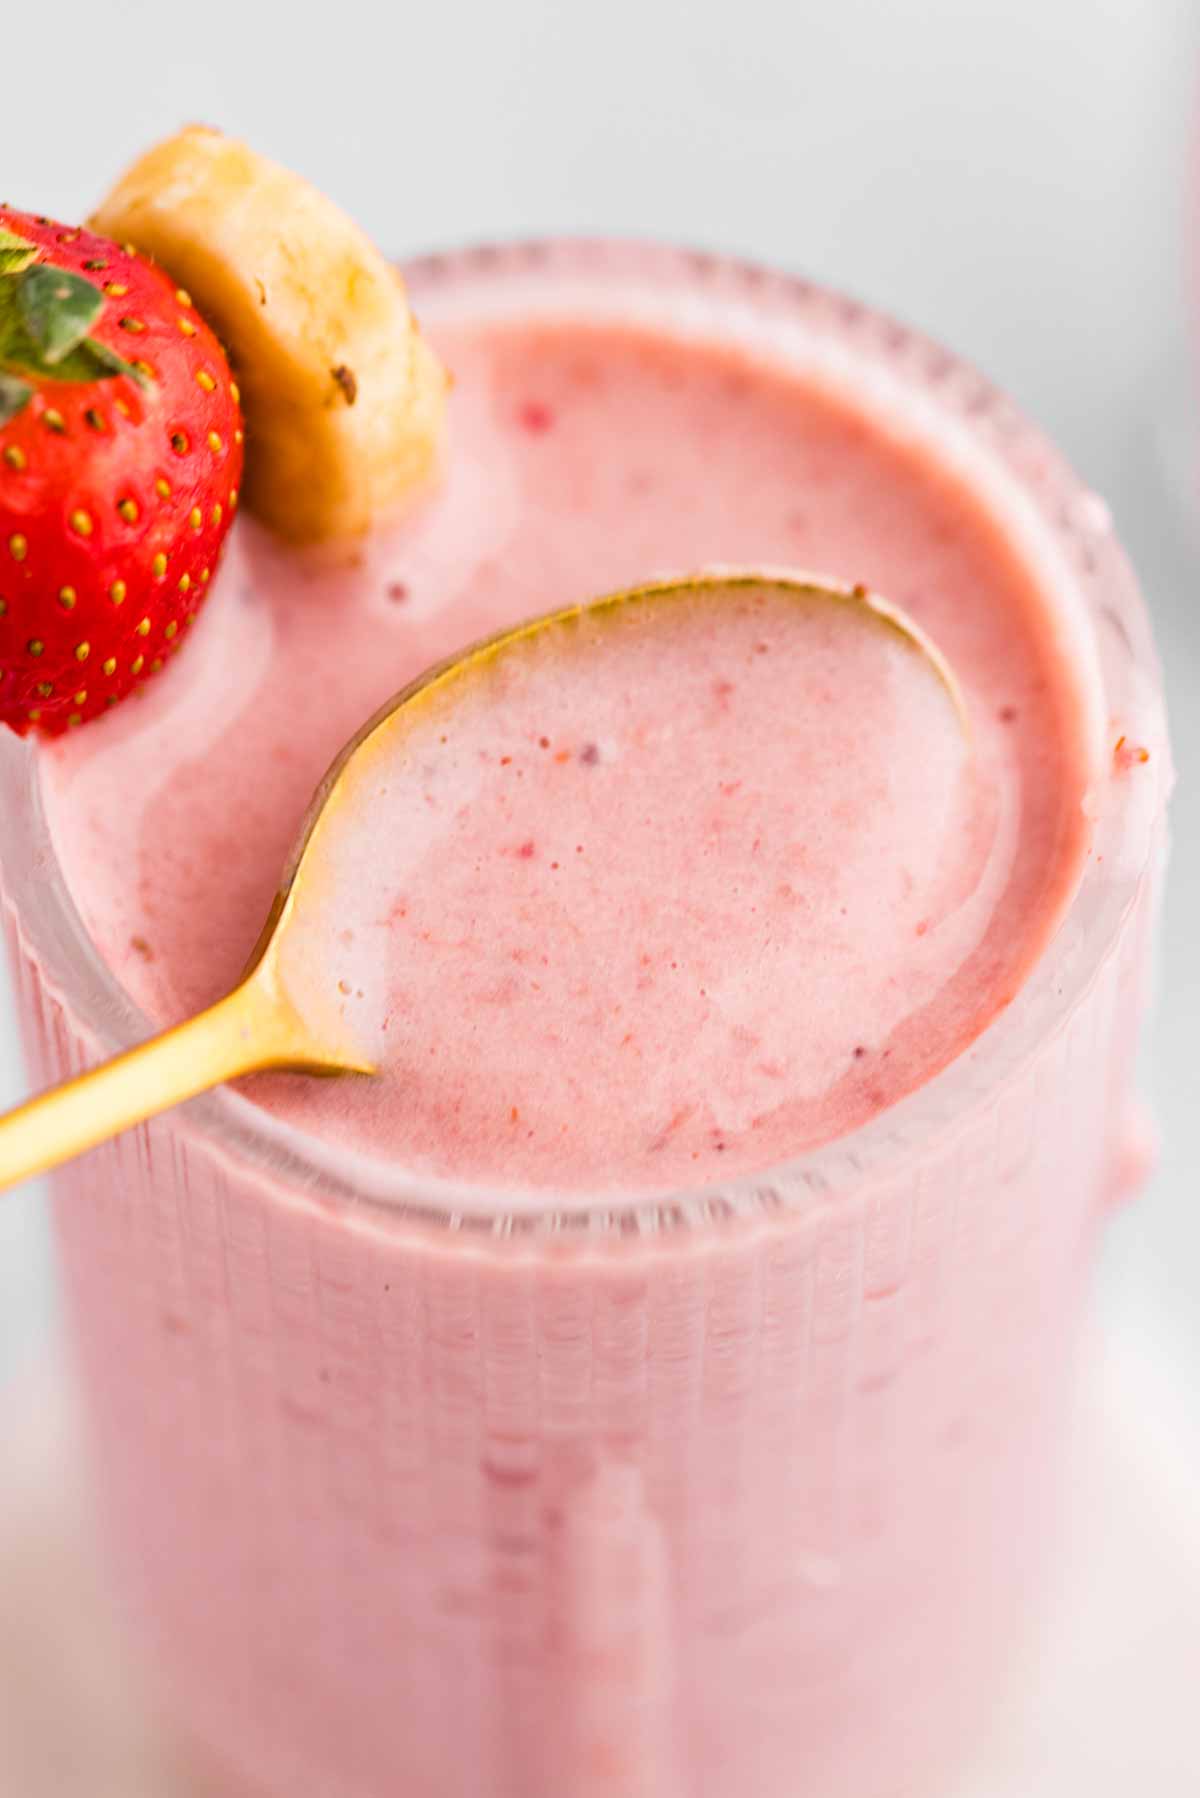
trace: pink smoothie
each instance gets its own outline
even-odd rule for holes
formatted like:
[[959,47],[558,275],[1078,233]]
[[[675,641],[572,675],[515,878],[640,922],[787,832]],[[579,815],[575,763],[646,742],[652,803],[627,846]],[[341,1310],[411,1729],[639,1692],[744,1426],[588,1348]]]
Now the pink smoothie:
[[930,1798],[947,1791],[997,1699],[1043,1566],[1090,1244],[1118,1182],[1154,892],[1166,759],[1145,619],[1102,510],[979,377],[883,320],[777,277],[662,250],[560,245],[454,259],[416,272],[415,303],[456,375],[447,481],[420,513],[340,566],[287,554],[245,524],[188,650],[141,699],[47,750],[0,742],[4,921],[37,1079],[58,1077],[139,1032],[60,894],[56,862],[101,957],[154,1022],[212,1001],[240,974],[317,778],[365,717],[419,670],[474,637],[588,595],[704,564],[801,567],[864,583],[912,613],[954,663],[969,707],[970,747],[929,668],[887,635],[758,594],[725,611],[691,608],[548,650],[421,719],[364,777],[294,976],[323,979],[382,1058],[375,1082],[319,1084],[286,1076],[184,1107],[61,1173],[56,1217],[102,1513],[131,1626],[181,1739],[195,1745],[227,1798]]
[[359,566],[327,568],[273,548],[245,528],[187,656],[140,702],[47,753],[52,832],[90,934],[131,992],[157,1022],[174,1019],[232,985],[256,936],[311,789],[340,744],[380,701],[432,660],[498,625],[658,572],[712,563],[794,564],[876,586],[933,632],[963,682],[972,730],[972,788],[947,818],[933,686],[898,690],[908,659],[893,642],[782,615],[660,624],[543,673],[492,719],[489,701],[382,785],[328,925],[331,961],[348,992],[365,991],[387,1077],[376,1084],[273,1081],[258,1094],[295,1123],[416,1171],[481,1186],[638,1195],[763,1168],[855,1127],[927,1079],[971,1042],[1018,988],[1075,886],[1087,840],[1083,800],[1090,770],[1084,716],[1054,608],[979,499],[940,462],[849,402],[730,349],[574,319],[519,328],[466,327],[441,343],[457,379],[447,487],[416,520],[363,550]]

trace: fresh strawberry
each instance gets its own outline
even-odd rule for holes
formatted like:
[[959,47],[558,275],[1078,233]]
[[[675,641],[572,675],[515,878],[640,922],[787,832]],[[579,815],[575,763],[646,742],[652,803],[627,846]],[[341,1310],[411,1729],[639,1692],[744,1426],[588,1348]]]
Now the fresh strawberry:
[[149,260],[86,231],[0,208],[0,720],[18,732],[58,733],[105,710],[164,665],[205,596],[236,507],[243,463],[243,425],[239,397],[224,352],[185,292]]

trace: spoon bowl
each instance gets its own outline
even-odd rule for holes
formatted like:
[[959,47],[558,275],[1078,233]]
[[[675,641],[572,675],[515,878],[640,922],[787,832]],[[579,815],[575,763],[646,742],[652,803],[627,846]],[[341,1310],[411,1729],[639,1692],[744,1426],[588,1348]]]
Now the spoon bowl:
[[642,585],[522,622],[466,649],[422,674],[388,701],[349,742],[319,784],[246,971],[235,989],[206,1011],[0,1117],[0,1189],[62,1163],[131,1127],[223,1081],[270,1068],[319,1075],[375,1073],[375,1056],[346,1004],[345,984],[310,974],[330,960],[318,951],[337,909],[338,846],[342,821],[365,784],[437,705],[449,708],[511,662],[617,623],[635,623],[639,612],[665,607],[718,608],[760,593],[789,606],[827,609],[841,620],[904,645],[950,706],[965,749],[969,742],[968,709],[953,670],[929,637],[902,611],[863,588],[794,572],[718,569]]

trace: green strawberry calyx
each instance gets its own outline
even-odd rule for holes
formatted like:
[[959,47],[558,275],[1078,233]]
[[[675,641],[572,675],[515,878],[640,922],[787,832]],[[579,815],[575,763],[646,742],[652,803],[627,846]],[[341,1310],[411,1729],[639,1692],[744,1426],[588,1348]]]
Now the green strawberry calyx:
[[42,263],[38,246],[0,225],[0,428],[16,417],[33,396],[34,386],[27,374],[72,382],[91,382],[125,374],[144,385],[144,373],[89,334],[106,306],[103,292],[85,277]]

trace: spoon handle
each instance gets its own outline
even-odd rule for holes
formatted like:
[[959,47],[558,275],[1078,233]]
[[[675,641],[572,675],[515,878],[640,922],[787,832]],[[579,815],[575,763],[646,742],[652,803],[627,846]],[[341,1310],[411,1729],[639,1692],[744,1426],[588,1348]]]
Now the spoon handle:
[[0,1190],[53,1168],[141,1122],[224,1081],[265,1068],[302,1068],[312,1072],[337,1071],[312,1046],[298,1019],[271,982],[260,979],[257,971],[211,1008],[0,1116]]

